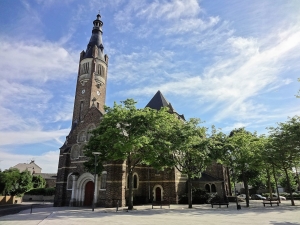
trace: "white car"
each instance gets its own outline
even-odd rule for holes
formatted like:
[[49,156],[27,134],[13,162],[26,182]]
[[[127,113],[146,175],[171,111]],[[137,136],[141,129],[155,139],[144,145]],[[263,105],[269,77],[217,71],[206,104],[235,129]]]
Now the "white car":
[[[280,200],[285,200],[287,199],[283,196],[279,196]],[[278,199],[277,195],[275,194],[272,195],[273,199]]]

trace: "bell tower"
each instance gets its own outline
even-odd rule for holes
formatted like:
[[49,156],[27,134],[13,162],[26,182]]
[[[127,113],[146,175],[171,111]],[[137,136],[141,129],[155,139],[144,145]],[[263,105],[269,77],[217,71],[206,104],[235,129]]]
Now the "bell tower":
[[106,96],[106,87],[108,64],[108,56],[104,52],[104,47],[102,41],[102,36],[103,32],[102,29],[103,23],[100,14],[98,14],[96,19],[93,21],[93,25],[92,34],[89,42],[87,46],[86,51],[81,51],[80,56],[76,89],[72,122],[73,126],[77,124],[82,121],[84,116],[87,112],[89,108],[93,106],[97,108],[104,114],[104,107]]

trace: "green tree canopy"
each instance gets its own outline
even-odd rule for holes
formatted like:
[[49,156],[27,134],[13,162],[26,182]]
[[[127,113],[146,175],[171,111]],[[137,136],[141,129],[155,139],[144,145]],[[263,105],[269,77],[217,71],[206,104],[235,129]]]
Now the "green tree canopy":
[[28,170],[21,172],[17,169],[13,168],[4,171],[0,173],[0,192],[4,195],[19,196],[32,189],[32,176]]
[[260,151],[264,148],[265,141],[264,137],[259,137],[256,133],[252,133],[247,131],[243,128],[239,128],[232,131],[229,136],[226,146],[227,152],[225,159],[227,162],[226,164],[230,166],[233,171],[234,171],[235,179],[243,181],[245,189],[246,195],[246,204],[249,208],[249,193],[248,186],[249,180],[254,178],[258,176],[260,168],[262,164]]
[[94,159],[93,152],[100,152],[98,159],[98,173],[103,169],[103,161],[114,161],[121,160],[126,162],[129,184],[129,202],[128,209],[132,209],[133,205],[132,196],[133,192],[132,177],[134,169],[137,164],[146,164],[161,169],[172,164],[172,158],[169,154],[169,150],[171,146],[171,142],[174,137],[170,136],[172,128],[179,120],[174,115],[169,113],[167,108],[163,108],[159,111],[148,108],[138,109],[135,106],[136,102],[132,99],[127,99],[120,104],[114,103],[114,107],[105,107],[106,113],[102,119],[100,125],[93,131],[93,135],[88,143],[86,147],[85,155],[89,157],[89,161],[84,164],[90,171],[94,171]]
[[279,168],[285,172],[287,185],[290,193],[291,201],[292,205],[295,205],[292,193],[291,182],[289,178],[289,171],[295,166],[299,165],[300,159],[300,116],[296,116],[291,118],[286,122],[282,123],[278,123],[278,126],[269,128],[270,138],[270,144],[268,148],[268,157],[270,161]]
[[191,119],[186,122],[177,123],[172,135],[177,138],[173,140],[171,149],[173,157],[174,162],[174,166],[182,173],[187,175],[188,179],[188,198],[189,208],[192,208],[192,196],[191,179],[196,177],[200,177],[202,172],[206,169],[207,164],[211,162],[209,155],[209,151],[210,141],[206,134],[207,129],[204,127],[199,127],[198,125],[200,121],[199,119]]
[[32,176],[33,189],[34,188],[44,188],[46,184],[46,180],[40,175],[36,175]]

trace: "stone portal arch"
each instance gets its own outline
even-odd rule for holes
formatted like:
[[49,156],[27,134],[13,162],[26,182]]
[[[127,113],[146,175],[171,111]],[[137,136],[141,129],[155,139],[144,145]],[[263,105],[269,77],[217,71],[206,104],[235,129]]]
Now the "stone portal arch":
[[[88,182],[93,182],[94,185],[94,176],[90,173],[84,173],[78,178],[76,188],[76,201],[78,206],[83,206],[85,195],[85,189]],[[96,200],[97,198],[97,191],[96,193]],[[97,180],[96,181],[97,183]]]
[[162,186],[157,184],[157,186],[156,184],[153,188],[153,201],[162,201],[164,196],[163,197],[164,193],[163,188]]

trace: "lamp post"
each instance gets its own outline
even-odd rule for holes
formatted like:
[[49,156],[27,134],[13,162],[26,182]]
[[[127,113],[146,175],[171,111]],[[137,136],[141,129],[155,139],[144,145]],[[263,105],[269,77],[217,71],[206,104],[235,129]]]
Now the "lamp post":
[[97,190],[96,183],[96,178],[97,170],[96,172],[97,168],[97,156],[100,155],[100,152],[92,152],[92,153],[95,157],[95,161],[94,165],[95,164],[94,179],[94,192],[92,206],[92,211],[94,211],[96,198],[96,188]]

